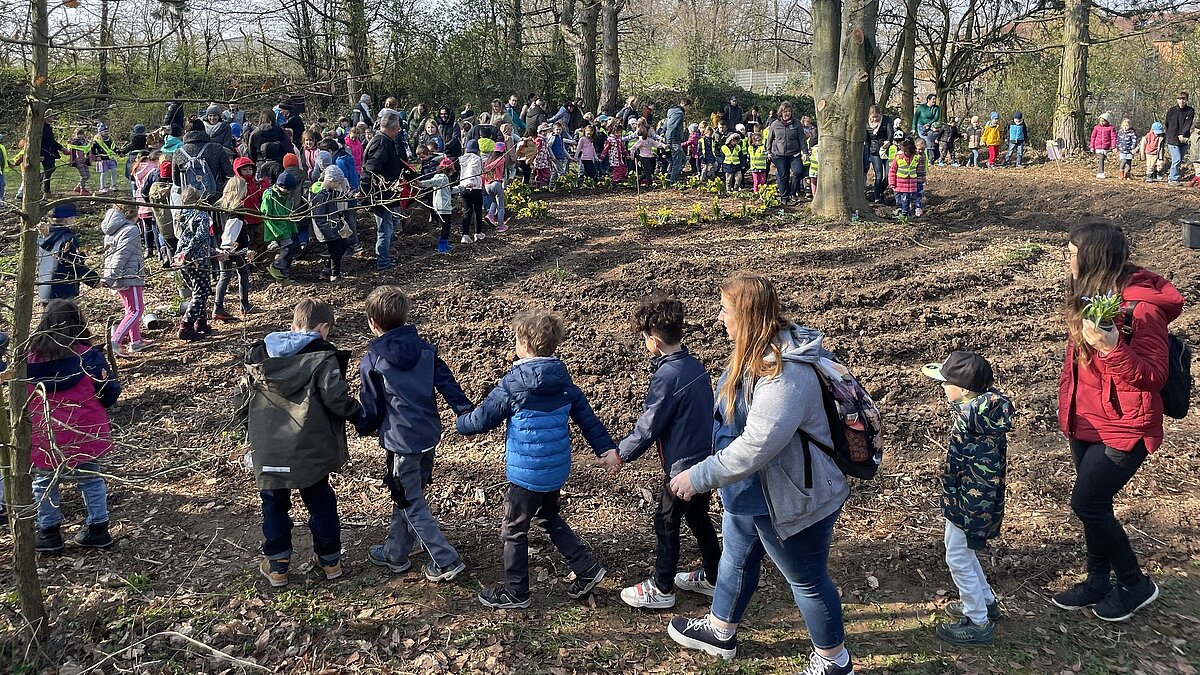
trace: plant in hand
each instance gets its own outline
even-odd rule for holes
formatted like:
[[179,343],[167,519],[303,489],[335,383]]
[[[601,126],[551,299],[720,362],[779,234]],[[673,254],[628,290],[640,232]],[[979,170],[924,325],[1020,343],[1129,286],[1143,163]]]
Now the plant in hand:
[[1121,296],[1110,291],[1103,295],[1095,295],[1085,297],[1086,302],[1083,308],[1083,317],[1092,321],[1103,330],[1110,330],[1113,326],[1113,319],[1120,312]]

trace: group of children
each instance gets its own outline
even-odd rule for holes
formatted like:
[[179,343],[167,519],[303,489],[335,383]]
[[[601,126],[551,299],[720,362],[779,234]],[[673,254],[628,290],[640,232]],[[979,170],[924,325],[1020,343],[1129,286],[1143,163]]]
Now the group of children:
[[[1144,182],[1159,182],[1168,180],[1168,170],[1171,164],[1165,127],[1162,122],[1153,122],[1149,132],[1140,137],[1129,118],[1122,119],[1119,128],[1113,126],[1113,115],[1107,112],[1100,115],[1090,134],[1089,147],[1097,157],[1097,169],[1096,178],[1104,180],[1107,176],[1105,169],[1109,153],[1117,155],[1120,161],[1119,178],[1127,180],[1133,178],[1134,160],[1140,156],[1144,161]],[[1200,188],[1200,122],[1191,129],[1188,146],[1190,153],[1184,160],[1192,165],[1194,175],[1189,185]]]

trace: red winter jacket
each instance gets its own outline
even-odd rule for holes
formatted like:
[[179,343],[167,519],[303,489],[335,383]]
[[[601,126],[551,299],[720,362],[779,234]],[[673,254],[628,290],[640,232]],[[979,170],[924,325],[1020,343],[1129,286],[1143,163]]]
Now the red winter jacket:
[[1090,145],[1092,150],[1111,150],[1115,148],[1117,140],[1115,127],[1110,124],[1108,125],[1098,124],[1093,127],[1090,138]]
[[[1168,280],[1144,268],[1137,268],[1122,293],[1124,302],[1138,301],[1133,314],[1133,338],[1128,344],[1121,335],[1115,348],[1105,357],[1096,353],[1086,366],[1075,362],[1075,349],[1069,343],[1059,385],[1059,421],[1062,432],[1069,438],[1093,443],[1098,442],[1122,451],[1130,451],[1142,439],[1151,454],[1161,445],[1163,437],[1163,403],[1160,392],[1168,376],[1168,357],[1167,324],[1179,316],[1184,303],[1182,295]],[[1119,330],[1124,324],[1124,312],[1114,319]]]

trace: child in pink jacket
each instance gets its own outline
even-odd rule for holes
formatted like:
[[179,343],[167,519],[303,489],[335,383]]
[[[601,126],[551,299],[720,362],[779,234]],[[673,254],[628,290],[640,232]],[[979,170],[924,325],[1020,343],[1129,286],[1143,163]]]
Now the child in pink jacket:
[[1090,146],[1097,156],[1098,164],[1096,178],[1105,180],[1105,162],[1108,152],[1115,149],[1117,141],[1116,130],[1112,123],[1112,114],[1107,112],[1099,116],[1098,122],[1092,130],[1090,138]]

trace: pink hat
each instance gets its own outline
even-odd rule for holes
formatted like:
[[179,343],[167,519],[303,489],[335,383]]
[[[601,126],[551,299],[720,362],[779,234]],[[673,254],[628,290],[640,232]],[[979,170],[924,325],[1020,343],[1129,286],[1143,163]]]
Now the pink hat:
[[452,158],[448,157],[445,157],[439,162],[438,167],[439,169],[454,168],[454,162]]
[[502,152],[506,151],[506,144],[503,142],[497,142],[494,147],[494,151],[498,152]]

